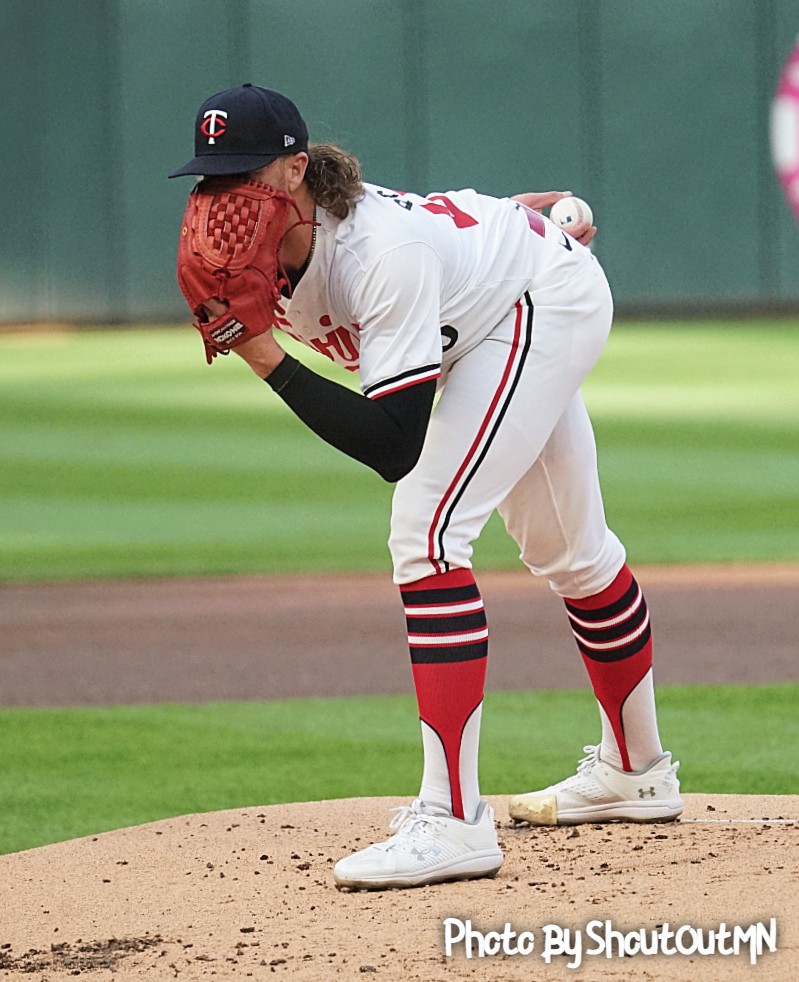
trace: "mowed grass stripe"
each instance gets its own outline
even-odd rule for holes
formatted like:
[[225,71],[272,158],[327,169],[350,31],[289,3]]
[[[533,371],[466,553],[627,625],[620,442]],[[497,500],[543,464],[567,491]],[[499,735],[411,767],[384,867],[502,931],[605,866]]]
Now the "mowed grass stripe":
[[[0,711],[0,799],[3,803],[0,825],[0,852],[15,851],[51,842],[181,814],[289,801],[380,795],[413,796],[421,775],[421,744],[415,702],[410,695],[345,699],[68,709],[7,709]],[[799,726],[795,710],[799,685],[664,687],[658,691],[663,742],[684,762],[680,774],[685,792],[797,794],[799,779],[780,749],[797,745]],[[574,770],[584,742],[598,736],[597,706],[588,690],[487,694],[481,752],[482,791],[489,794],[509,794],[560,780]]]
[[[189,328],[0,337],[0,578],[8,582],[37,579],[349,569],[386,570],[390,487],[369,470],[335,451],[310,433],[234,355],[206,367],[197,335]],[[625,541],[632,562],[787,561],[799,558],[799,445],[799,323],[761,321],[746,326],[711,324],[620,324],[584,391],[598,434],[601,473],[610,522]],[[513,566],[518,551],[494,518],[476,546],[476,565],[485,568]],[[353,387],[357,379],[310,352],[302,353],[313,367]]]

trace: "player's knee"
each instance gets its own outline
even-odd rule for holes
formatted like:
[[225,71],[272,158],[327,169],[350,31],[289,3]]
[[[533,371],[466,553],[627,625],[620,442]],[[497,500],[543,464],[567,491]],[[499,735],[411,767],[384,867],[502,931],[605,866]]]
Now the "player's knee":
[[622,544],[612,531],[608,529],[601,547],[592,557],[570,564],[565,564],[560,568],[554,567],[547,570],[546,575],[552,590],[559,596],[577,599],[595,595],[611,584],[626,560],[626,553]]
[[428,499],[428,495],[414,483],[401,482],[395,490],[392,505],[390,532],[388,543],[394,570],[394,582],[400,584],[408,583],[454,568],[471,568],[472,538],[479,529],[476,524],[453,520],[446,522],[434,518],[435,510]]
[[625,549],[615,534],[606,527],[601,535],[585,536],[570,543],[563,543],[560,548],[543,549],[541,542],[536,542],[536,548],[529,547],[522,550],[520,557],[522,561],[535,576],[546,579],[554,592],[562,597],[579,598],[593,595],[600,592],[612,582],[626,559]]
[[426,529],[420,531],[411,525],[404,527],[398,524],[393,526],[388,543],[393,565],[393,579],[396,584],[406,584],[455,568],[471,568],[472,549],[470,543],[460,541],[441,543],[431,540]]
[[393,566],[393,579],[396,584],[404,584],[414,582],[436,572],[435,568],[428,557],[428,552],[421,537],[413,535],[410,529],[392,528],[388,544]]

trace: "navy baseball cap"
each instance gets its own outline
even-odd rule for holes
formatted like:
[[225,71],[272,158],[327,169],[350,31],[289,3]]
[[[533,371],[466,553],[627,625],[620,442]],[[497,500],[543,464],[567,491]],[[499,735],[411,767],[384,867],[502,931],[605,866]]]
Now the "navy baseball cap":
[[279,157],[308,150],[308,133],[306,125],[295,104],[278,92],[247,83],[213,95],[203,103],[198,112],[195,124],[195,157],[167,176],[171,178],[186,175],[207,176],[243,173],[265,166]]

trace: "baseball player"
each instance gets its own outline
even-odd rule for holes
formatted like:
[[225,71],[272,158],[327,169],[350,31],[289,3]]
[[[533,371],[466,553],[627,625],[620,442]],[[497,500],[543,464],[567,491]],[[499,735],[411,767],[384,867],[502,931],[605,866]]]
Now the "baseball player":
[[[606,523],[598,479],[594,434],[579,390],[606,343],[612,320],[612,296],[601,267],[588,247],[594,227],[580,241],[565,234],[539,212],[563,193],[494,198],[466,189],[422,196],[362,182],[357,159],[337,147],[309,145],[307,127],[293,102],[276,92],[248,84],[211,96],[196,115],[195,157],[172,175],[202,176],[190,194],[179,241],[178,278],[206,347],[208,361],[232,348],[318,436],[395,483],[389,545],[404,609],[423,740],[424,764],[419,796],[392,818],[390,838],[338,861],[333,878],[342,889],[399,887],[494,875],[502,864],[491,806],[480,797],[477,761],[488,644],[487,616],[471,566],[472,544],[496,508],[520,548],[522,562],[561,597],[598,701],[601,741],[587,747],[576,774],[555,785],[511,798],[510,818],[536,825],[625,820],[667,822],[681,813],[677,767],[659,740],[652,677],[652,644],[647,606],[619,540]],[[274,337],[273,326],[360,374],[361,395],[321,377],[285,353]]]

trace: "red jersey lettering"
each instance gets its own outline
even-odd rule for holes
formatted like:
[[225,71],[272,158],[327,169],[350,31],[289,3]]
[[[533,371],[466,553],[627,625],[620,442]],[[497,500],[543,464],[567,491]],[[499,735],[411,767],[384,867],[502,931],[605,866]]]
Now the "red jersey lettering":
[[446,215],[451,218],[458,228],[465,228],[474,226],[478,224],[477,220],[457,207],[449,198],[444,195],[437,194],[428,196],[427,203],[422,206],[424,209],[434,214]]
[[323,338],[315,338],[310,341],[311,345],[321,353],[332,360],[353,363],[357,364],[359,356],[358,350],[350,333],[343,327],[337,327],[334,331],[330,332]]

